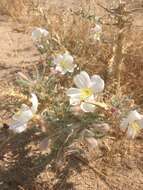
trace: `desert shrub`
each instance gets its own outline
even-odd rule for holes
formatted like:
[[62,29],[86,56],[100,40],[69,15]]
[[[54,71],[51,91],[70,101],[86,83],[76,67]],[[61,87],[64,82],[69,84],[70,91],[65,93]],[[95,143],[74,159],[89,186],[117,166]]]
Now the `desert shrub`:
[[[38,122],[42,125],[47,134],[47,138],[40,143],[40,148],[56,151],[57,155],[64,151],[68,152],[79,151],[75,144],[78,142],[87,143],[90,148],[96,148],[98,144],[107,137],[109,133],[115,132],[116,137],[121,137],[127,134],[128,138],[135,138],[142,128],[143,116],[137,112],[135,103],[130,96],[123,96],[121,87],[122,65],[124,58],[124,53],[123,55],[125,34],[129,30],[128,26],[131,24],[126,16],[125,4],[119,4],[118,8],[105,10],[110,13],[106,20],[110,19],[110,23],[105,23],[103,19],[92,13],[85,10],[64,12],[56,14],[51,10],[39,9],[39,5],[33,5],[37,9],[32,8],[30,11],[33,16],[36,10],[37,14],[33,20],[34,25],[38,22],[37,26],[32,33],[33,42],[40,54],[40,58],[39,65],[35,67],[32,72],[28,74],[20,73],[17,82],[20,86],[21,92],[27,95],[31,93],[31,97],[32,106],[23,105],[18,113],[14,115],[12,123],[10,123],[9,128],[13,133],[20,133],[26,130],[28,122],[32,120]],[[108,63],[104,67],[106,71],[101,77],[97,72],[95,68],[96,64],[101,66],[102,62]],[[114,30],[111,28],[109,37],[104,36],[104,28],[111,24],[117,26]],[[82,57],[82,63],[77,61]],[[107,57],[110,57],[110,61],[106,61]],[[85,56],[87,61],[83,61]],[[90,65],[90,59],[92,59],[92,63]],[[50,10],[51,14],[47,17]],[[37,116],[34,115],[38,112]],[[44,27],[38,27],[44,25]],[[115,35],[111,35],[115,32]],[[105,78],[105,83],[103,78]]]

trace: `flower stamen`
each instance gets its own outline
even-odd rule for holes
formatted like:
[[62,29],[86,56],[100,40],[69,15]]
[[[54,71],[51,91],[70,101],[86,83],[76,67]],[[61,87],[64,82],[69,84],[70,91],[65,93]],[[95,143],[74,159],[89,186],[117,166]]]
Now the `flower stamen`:
[[63,61],[61,61],[60,64],[63,69],[67,69],[68,67],[68,66],[67,62]]
[[80,99],[83,100],[84,100],[92,96],[93,94],[93,90],[90,88],[85,88],[81,89],[81,94]]
[[138,123],[136,121],[132,123],[131,122],[130,126],[137,134],[140,130],[140,127]]

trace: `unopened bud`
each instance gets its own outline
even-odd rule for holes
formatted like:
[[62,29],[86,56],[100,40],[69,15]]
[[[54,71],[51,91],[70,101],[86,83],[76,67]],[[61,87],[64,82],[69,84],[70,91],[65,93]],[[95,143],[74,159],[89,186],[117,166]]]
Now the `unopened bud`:
[[95,138],[91,137],[87,138],[85,138],[86,141],[89,147],[93,149],[97,148],[98,144],[97,140]]
[[104,123],[98,124],[99,123],[95,124],[92,124],[92,128],[96,128],[94,129],[97,130],[99,132],[104,132],[105,133],[109,131],[110,129],[110,127],[108,123]]

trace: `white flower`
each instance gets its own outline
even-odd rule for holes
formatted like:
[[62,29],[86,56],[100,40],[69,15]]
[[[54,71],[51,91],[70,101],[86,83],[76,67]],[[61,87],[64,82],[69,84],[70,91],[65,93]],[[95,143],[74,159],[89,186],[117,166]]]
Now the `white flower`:
[[49,33],[46,29],[40,28],[36,28],[32,33],[32,37],[33,41],[38,42],[36,41],[40,41],[42,38],[46,38],[49,34]]
[[93,112],[95,109],[94,101],[97,94],[103,91],[104,87],[104,80],[98,75],[94,75],[90,78],[87,72],[83,71],[81,71],[80,74],[79,74],[74,77],[74,82],[77,87],[78,88],[72,88],[68,89],[67,94],[70,98],[70,104],[73,105],[78,105],[80,104],[81,109],[85,112]]
[[13,116],[13,121],[11,125],[10,124],[10,129],[14,131],[16,133],[20,133],[26,130],[28,121],[32,119],[34,115],[37,111],[38,107],[38,100],[36,95],[35,94],[31,94],[32,98],[31,97],[32,106],[30,107],[24,104],[22,104],[20,111]]
[[128,137],[132,138],[136,138],[135,137],[139,132],[142,127],[143,129],[143,115],[140,114],[135,110],[131,111],[130,111],[127,117],[122,120],[120,127],[123,131],[126,131],[127,129],[127,133]]
[[77,66],[72,62],[74,61],[73,57],[68,53],[70,52],[65,52],[65,53],[61,55],[61,54],[54,58],[53,62],[56,67],[55,70],[61,73],[62,74],[66,74],[68,72],[72,73],[74,70],[74,68]]
[[98,24],[93,28],[91,30],[91,34],[92,38],[96,41],[100,41],[102,33],[102,26]]

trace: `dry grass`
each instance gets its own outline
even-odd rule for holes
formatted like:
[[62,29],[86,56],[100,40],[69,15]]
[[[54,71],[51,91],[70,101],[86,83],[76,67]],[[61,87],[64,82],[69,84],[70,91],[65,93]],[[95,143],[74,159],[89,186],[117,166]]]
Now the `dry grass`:
[[[45,7],[40,1],[31,0],[27,1],[28,0],[0,0],[0,10],[3,14],[7,14],[11,16],[14,20],[19,21],[24,25],[26,30],[29,27],[34,27],[39,26],[47,28],[50,32],[56,34],[61,40],[62,45],[67,49],[73,54],[75,55],[77,63],[81,66],[80,67],[85,69],[92,73],[93,72],[99,73],[106,78],[106,72],[110,58],[112,57],[112,49],[113,45],[111,41],[113,40],[113,35],[116,31],[114,27],[112,28],[109,26],[103,26],[103,29],[107,43],[97,44],[93,43],[89,40],[89,36],[90,28],[96,24],[92,18],[91,20],[87,19],[88,15],[94,14],[95,1],[79,1],[83,12],[86,14],[79,14],[79,9],[76,9],[76,11],[68,11],[66,10],[47,3]],[[142,94],[140,98],[141,88],[136,92],[132,92],[133,88],[142,80],[142,52],[143,46],[141,42],[141,32],[142,34],[141,28],[135,28],[136,19],[141,20],[140,12],[137,14],[135,14],[133,26],[133,30],[128,33],[126,37],[125,45],[125,49],[128,48],[125,52],[124,62],[123,79],[123,87],[124,93],[130,93],[136,98],[137,96],[137,103],[139,103],[142,98]],[[141,6],[142,3],[130,2],[128,7],[137,7]],[[104,9],[98,8],[98,12],[100,12],[100,16],[105,15]],[[138,38],[137,39],[135,33],[137,33]],[[105,17],[106,20],[109,17]],[[126,75],[127,72],[130,75]],[[142,22],[138,24],[142,24]],[[127,66],[130,65],[130,67]]]
[[26,7],[25,6],[25,0],[11,0],[13,1],[9,0],[1,0],[0,3],[0,11],[1,13],[9,15],[13,17],[17,17],[22,16],[22,14]]
[[[106,78],[106,72],[110,58],[112,57],[112,50],[113,44],[109,41],[113,41],[113,35],[116,31],[114,27],[112,28],[109,26],[103,26],[103,30],[106,38],[107,38],[107,43],[98,44],[94,44],[89,40],[89,36],[90,28],[96,24],[93,19],[90,20],[85,17],[89,15],[95,14],[94,9],[95,5],[97,11],[97,6],[94,1],[79,1],[76,3],[80,2],[81,7],[86,16],[79,14],[79,9],[76,9],[76,13],[72,11],[67,11],[67,9],[63,9],[47,3],[45,7],[39,0],[12,0],[0,0],[0,9],[2,9],[3,13],[10,15],[14,20],[19,21],[24,25],[26,30],[29,26],[32,27],[39,26],[47,28],[51,33],[54,33],[59,36],[60,39],[63,46],[76,56],[77,63],[81,66],[79,67],[86,69],[90,72],[97,72],[101,74]],[[141,80],[142,76],[142,62],[141,64],[142,50],[143,46],[140,42],[142,41],[141,36],[141,28],[134,28],[135,21],[133,25],[134,30],[127,36],[125,43],[129,46],[124,60],[124,73],[130,72],[130,75],[124,75],[127,82],[128,88],[124,85],[124,93],[131,92],[134,85],[130,79],[134,78],[135,84],[139,81],[136,77],[138,75]],[[137,7],[141,6],[141,2],[129,2],[130,7]],[[100,13],[100,16],[105,15],[104,9],[98,8],[98,13]],[[135,19],[141,20],[140,13],[135,14]],[[138,32],[138,39],[135,38],[135,33]],[[140,90],[139,89],[139,93],[135,93],[135,96],[139,94]],[[109,17],[105,17],[106,20]],[[131,54],[133,55],[131,60]],[[130,67],[127,66],[130,64]],[[132,42],[136,42],[133,44]],[[138,62],[138,64],[135,63]]]

